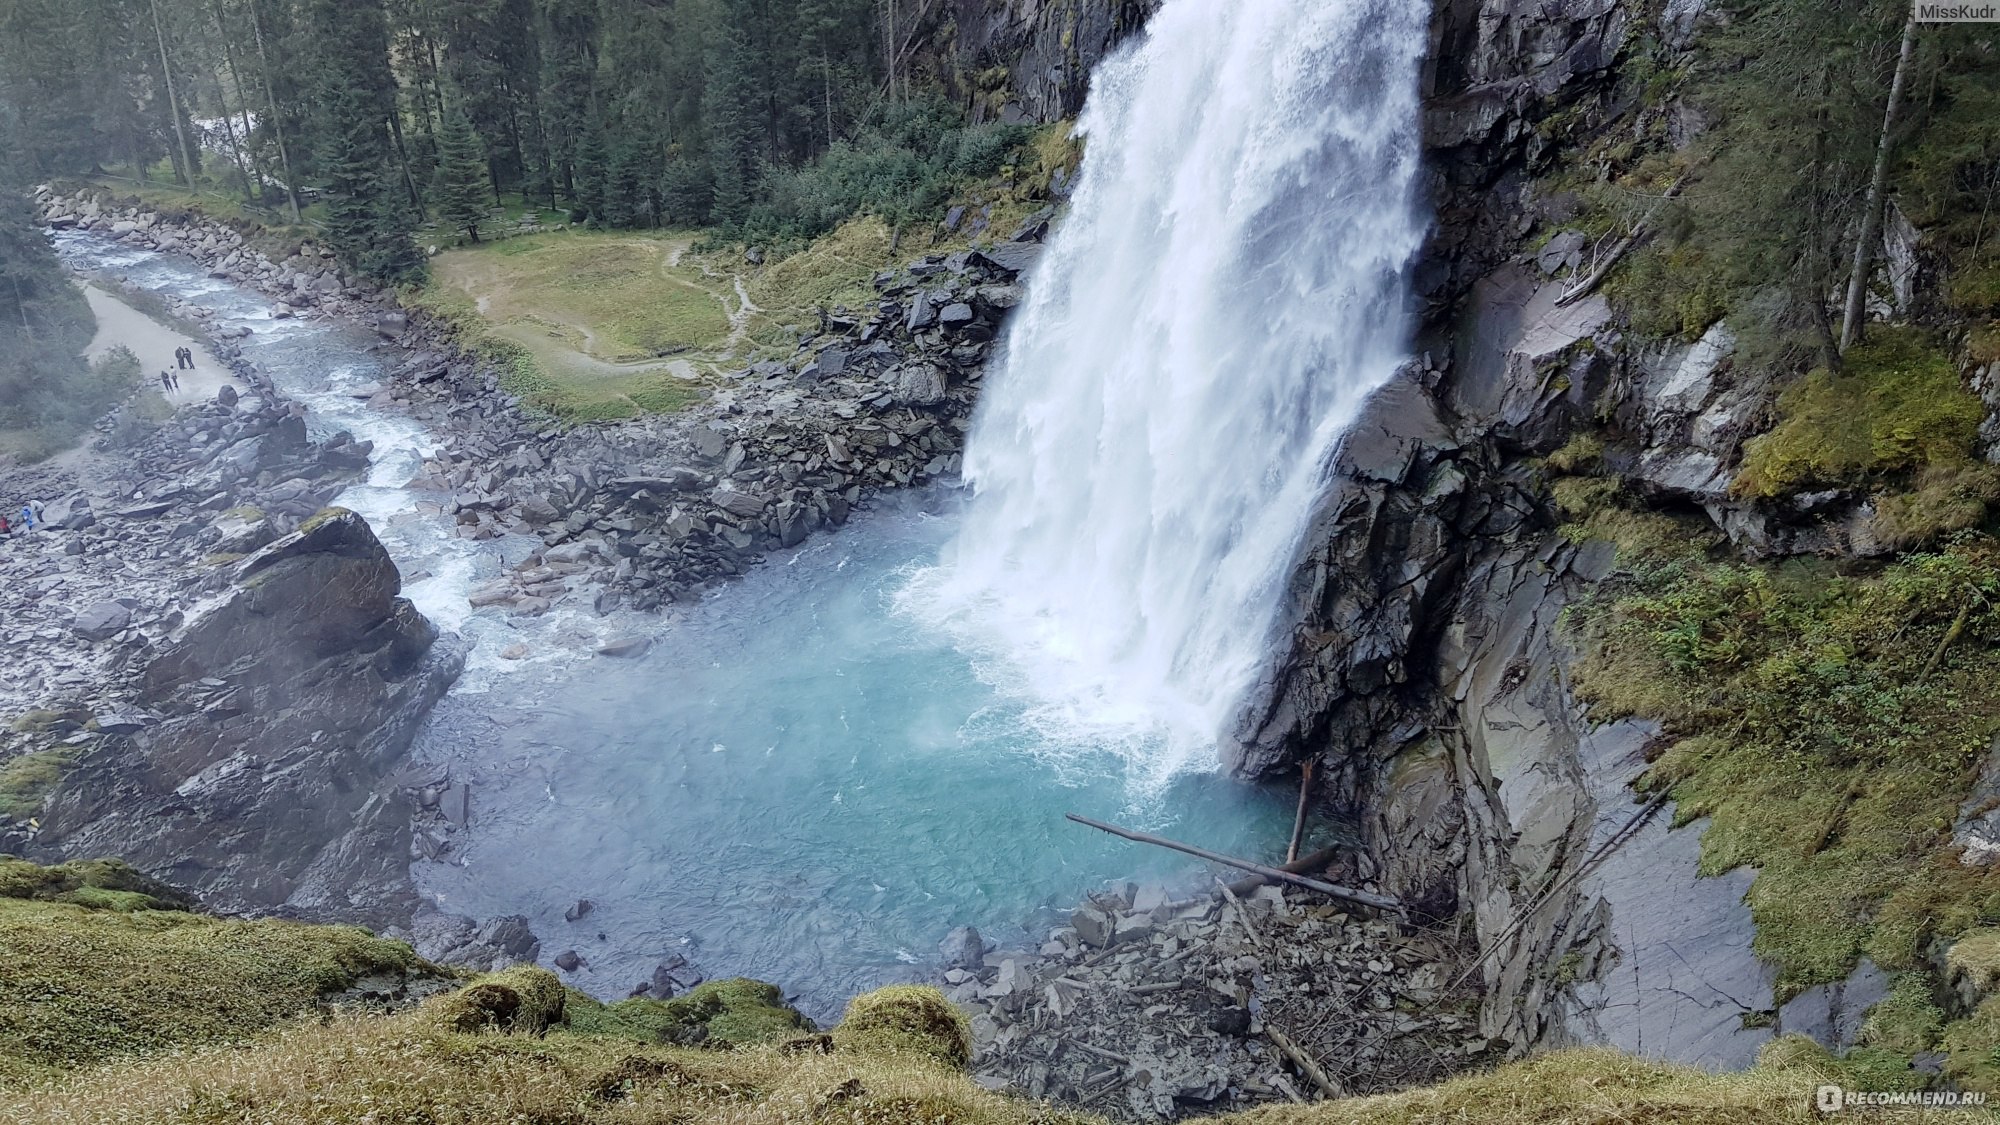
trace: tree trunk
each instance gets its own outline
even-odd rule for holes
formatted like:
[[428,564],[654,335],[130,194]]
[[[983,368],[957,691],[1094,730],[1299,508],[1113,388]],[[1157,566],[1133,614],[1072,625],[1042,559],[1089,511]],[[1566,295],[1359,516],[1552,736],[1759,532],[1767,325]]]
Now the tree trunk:
[[259,201],[256,196],[261,194],[263,178],[260,172],[253,176],[254,158],[246,161],[242,148],[250,143],[252,132],[247,109],[247,95],[237,68],[220,0],[216,0],[210,7],[224,51],[226,69],[238,96],[243,125],[240,145],[228,114],[226,99],[218,93],[222,115],[239,170],[244,175],[246,195],[253,204]]
[[298,187],[276,101],[271,66],[254,0],[251,6],[253,33],[263,73],[268,110],[271,115],[271,126],[278,147],[285,176],[285,185],[292,224],[296,225],[301,222],[301,211],[298,199]]
[[194,177],[199,166],[189,145],[186,126],[173,77],[157,0],[150,0],[149,6],[156,33],[164,84],[169,96],[169,102],[180,152],[183,181],[191,192],[195,189]]
[[393,140],[405,181],[410,204],[420,221],[427,217],[421,194],[414,176],[400,123],[400,109],[391,112],[389,120]]
[[1843,353],[1858,339],[1865,309],[1867,284],[1874,243],[1881,237],[1888,169],[1900,104],[1914,50],[1917,26],[1914,6],[1906,20],[1897,65],[1894,73],[1870,184],[1865,199],[1861,230],[1855,246],[1852,268],[1848,281],[1839,346]]

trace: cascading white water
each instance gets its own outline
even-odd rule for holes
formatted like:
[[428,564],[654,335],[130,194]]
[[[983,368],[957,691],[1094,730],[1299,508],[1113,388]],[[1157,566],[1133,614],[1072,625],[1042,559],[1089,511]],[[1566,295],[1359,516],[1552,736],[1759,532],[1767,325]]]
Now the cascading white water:
[[1078,127],[1088,152],[1070,211],[1032,277],[997,371],[990,375],[964,460],[973,502],[941,565],[913,582],[907,601],[991,661],[988,673],[1041,701],[1040,718],[1132,747],[1142,778],[1207,764],[1269,655],[1273,614],[1335,444],[1367,393],[1390,376],[1407,349],[1406,275],[1427,227],[1414,193],[1419,147],[1417,79],[1430,7],[1419,0],[1168,0],[1137,44],[1099,68]]

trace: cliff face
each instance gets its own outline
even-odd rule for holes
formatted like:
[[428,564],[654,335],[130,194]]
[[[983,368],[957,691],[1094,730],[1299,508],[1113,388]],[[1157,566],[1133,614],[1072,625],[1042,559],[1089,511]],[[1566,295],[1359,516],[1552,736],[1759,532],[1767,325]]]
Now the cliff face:
[[1092,68],[1128,35],[1140,29],[1162,0],[948,0],[921,6],[905,63],[916,76],[930,79],[955,99],[970,105],[976,119],[1009,122],[1050,122],[1073,116],[1081,109]]
[[444,637],[399,594],[399,573],[363,519],[342,509],[329,509],[237,563],[225,588],[194,607],[143,672],[139,704],[164,719],[112,742],[80,764],[49,804],[35,845],[53,855],[119,854],[140,868],[191,890],[219,911],[285,913],[379,924],[407,915],[408,806],[390,777],[422,720],[462,668],[463,651],[456,637]]
[[1801,1030],[1833,1046],[1851,1045],[1863,1010],[1886,993],[1886,976],[1865,962],[1851,979],[1775,1004],[1773,970],[1749,953],[1754,927],[1743,897],[1751,872],[1698,878],[1700,824],[1673,831],[1671,803],[1638,804],[1629,785],[1646,767],[1657,730],[1640,721],[1593,727],[1575,698],[1559,616],[1613,569],[1612,545],[1562,537],[1540,460],[1609,417],[1630,442],[1610,471],[1622,487],[1657,504],[1703,515],[1744,554],[1856,548],[1851,519],[1823,518],[1805,530],[1729,494],[1746,438],[1757,430],[1772,388],[1731,365],[1735,342],[1720,325],[1692,343],[1632,336],[1602,297],[1560,302],[1579,271],[1581,246],[1556,240],[1525,254],[1528,236],[1562,226],[1574,202],[1546,195],[1536,182],[1563,157],[1552,136],[1586,134],[1613,119],[1622,45],[1641,32],[1684,49],[1701,8],[1673,4],[1648,27],[1638,8],[1615,0],[1564,0],[1548,5],[1452,0],[1437,7],[1425,82],[1427,159],[1436,227],[1416,282],[1424,313],[1415,359],[1375,396],[1345,442],[1288,591],[1288,638],[1225,760],[1239,775],[1272,775],[1316,759],[1328,801],[1362,818],[1382,885],[1439,918],[1466,911],[1476,922],[1487,990],[1480,1029],[1521,1049],[1556,1042],[1604,1043],[1702,1064],[1744,1066],[1772,1035]]

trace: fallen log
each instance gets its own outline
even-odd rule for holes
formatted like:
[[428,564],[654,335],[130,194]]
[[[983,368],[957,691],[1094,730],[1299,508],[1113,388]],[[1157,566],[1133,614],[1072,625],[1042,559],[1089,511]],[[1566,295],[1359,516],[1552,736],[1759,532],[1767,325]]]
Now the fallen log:
[[[1278,870],[1294,874],[1304,875],[1324,870],[1348,845],[1335,844],[1319,849],[1314,852],[1279,866]],[[1260,875],[1250,875],[1228,884],[1229,890],[1238,895],[1245,895],[1259,887],[1267,885],[1272,881]]]
[[1326,1073],[1320,1065],[1286,1035],[1275,1026],[1268,1023],[1264,1026],[1266,1035],[1295,1066],[1329,1099],[1338,1099],[1346,1096],[1344,1089]]
[[1250,861],[1234,858],[1151,834],[1126,829],[1072,813],[1065,813],[1066,819],[1133,841],[1166,848],[1253,873],[1274,881],[1286,882],[1333,897],[1351,901],[1381,909],[1402,912],[1402,903],[1392,897],[1335,885]]
[[1302,765],[1300,786],[1294,825],[1287,849],[1286,860],[1288,864],[1299,859],[1299,850],[1302,845],[1314,774],[1314,761],[1309,759]]

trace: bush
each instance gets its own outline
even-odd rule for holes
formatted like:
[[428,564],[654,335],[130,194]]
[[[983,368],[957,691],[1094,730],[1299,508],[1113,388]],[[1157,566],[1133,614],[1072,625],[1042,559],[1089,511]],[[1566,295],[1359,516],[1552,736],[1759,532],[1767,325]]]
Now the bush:
[[895,226],[940,216],[953,193],[963,185],[998,174],[1033,135],[1029,128],[993,124],[967,125],[957,111],[937,100],[917,100],[892,109],[886,121],[852,141],[837,142],[815,164],[766,176],[760,196],[739,230],[728,233],[745,241],[790,244],[812,239],[859,215],[877,215]]

